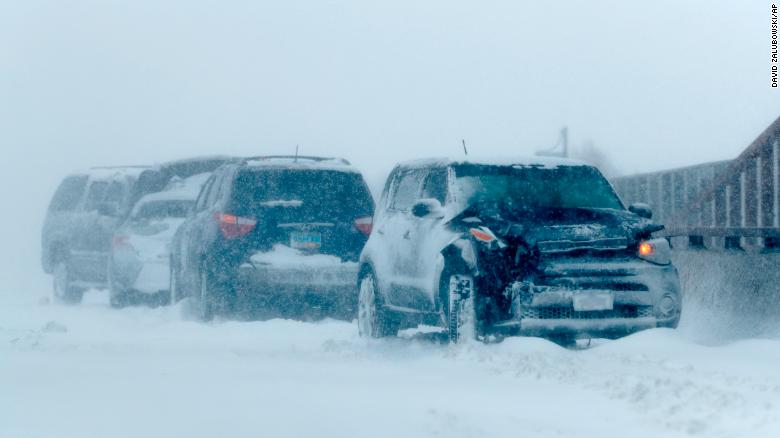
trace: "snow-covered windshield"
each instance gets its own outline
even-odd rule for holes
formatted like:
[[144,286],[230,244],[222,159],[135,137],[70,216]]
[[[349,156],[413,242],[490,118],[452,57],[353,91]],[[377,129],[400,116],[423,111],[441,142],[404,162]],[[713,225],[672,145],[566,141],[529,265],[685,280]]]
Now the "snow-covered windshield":
[[194,201],[186,200],[161,200],[146,202],[136,208],[133,214],[133,221],[145,220],[171,218],[185,218],[190,210],[194,206]]
[[623,205],[606,179],[595,168],[588,166],[567,166],[549,167],[470,165],[463,165],[455,167],[457,196],[465,201],[466,206],[481,202],[507,202],[519,207],[528,208],[592,208],[623,209]]

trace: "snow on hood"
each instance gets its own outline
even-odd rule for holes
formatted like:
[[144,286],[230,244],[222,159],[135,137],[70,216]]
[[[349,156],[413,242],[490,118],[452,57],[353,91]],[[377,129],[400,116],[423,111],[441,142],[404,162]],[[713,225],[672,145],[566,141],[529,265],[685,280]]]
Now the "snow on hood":
[[250,261],[254,264],[263,265],[268,265],[281,268],[298,268],[302,267],[311,268],[322,268],[337,267],[347,265],[358,265],[354,262],[345,262],[339,257],[331,255],[319,254],[305,254],[298,250],[282,244],[276,244],[271,251],[265,252],[257,252],[250,257]]
[[514,214],[507,211],[493,210],[481,211],[477,208],[469,208],[462,214],[464,219],[478,218],[497,235],[503,237],[520,237],[532,247],[539,242],[554,241],[581,241],[611,239],[625,239],[626,243],[634,241],[638,236],[657,231],[663,228],[649,220],[624,210],[602,209],[541,209],[532,212],[526,211]]

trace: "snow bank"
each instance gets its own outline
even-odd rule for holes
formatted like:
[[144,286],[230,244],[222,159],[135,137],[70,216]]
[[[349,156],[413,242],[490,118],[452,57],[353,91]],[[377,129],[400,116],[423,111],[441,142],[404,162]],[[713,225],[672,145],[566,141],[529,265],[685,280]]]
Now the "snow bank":
[[567,350],[539,338],[513,338],[497,344],[446,345],[430,330],[405,332],[403,338],[373,341],[358,338],[356,325],[329,320],[318,323],[277,320],[250,323],[218,321],[207,325],[180,319],[181,307],[109,309],[106,292],[89,292],[80,308],[38,304],[40,294],[0,295],[0,436],[67,437],[101,436],[112,437],[230,436],[317,437],[468,437],[626,437],[724,436],[733,437],[780,436],[780,376],[775,372],[780,359],[780,340],[745,340],[715,347],[694,343],[680,331],[654,329],[616,341],[601,341],[581,350]]

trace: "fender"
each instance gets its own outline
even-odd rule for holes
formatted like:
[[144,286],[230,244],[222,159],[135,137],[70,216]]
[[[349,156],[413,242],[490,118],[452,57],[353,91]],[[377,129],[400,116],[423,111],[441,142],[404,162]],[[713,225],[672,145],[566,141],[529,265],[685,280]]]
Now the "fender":
[[475,271],[478,269],[477,260],[477,254],[472,241],[459,236],[452,240],[441,252],[442,256],[446,263],[455,263],[468,270]]
[[451,241],[447,245],[440,253],[440,260],[436,270],[433,287],[435,292],[433,295],[435,300],[434,305],[434,309],[442,309],[441,305],[444,301],[440,291],[441,275],[446,266],[454,267],[465,271],[478,272],[476,250],[472,241],[461,236],[457,236]]

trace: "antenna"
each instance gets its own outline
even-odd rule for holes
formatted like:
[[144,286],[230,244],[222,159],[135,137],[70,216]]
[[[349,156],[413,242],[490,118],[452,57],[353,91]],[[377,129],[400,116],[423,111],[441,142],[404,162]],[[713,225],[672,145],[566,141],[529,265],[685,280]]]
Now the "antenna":
[[[561,129],[559,138],[555,145],[549,149],[537,151],[536,154],[538,156],[547,156],[568,157],[568,128],[565,126]],[[562,150],[557,150],[560,146]]]
[[465,139],[462,139],[462,143],[465,157],[466,156],[468,156],[468,153],[465,141]]
[[297,144],[296,143],[295,155],[294,162],[297,162],[299,149],[299,145]]

